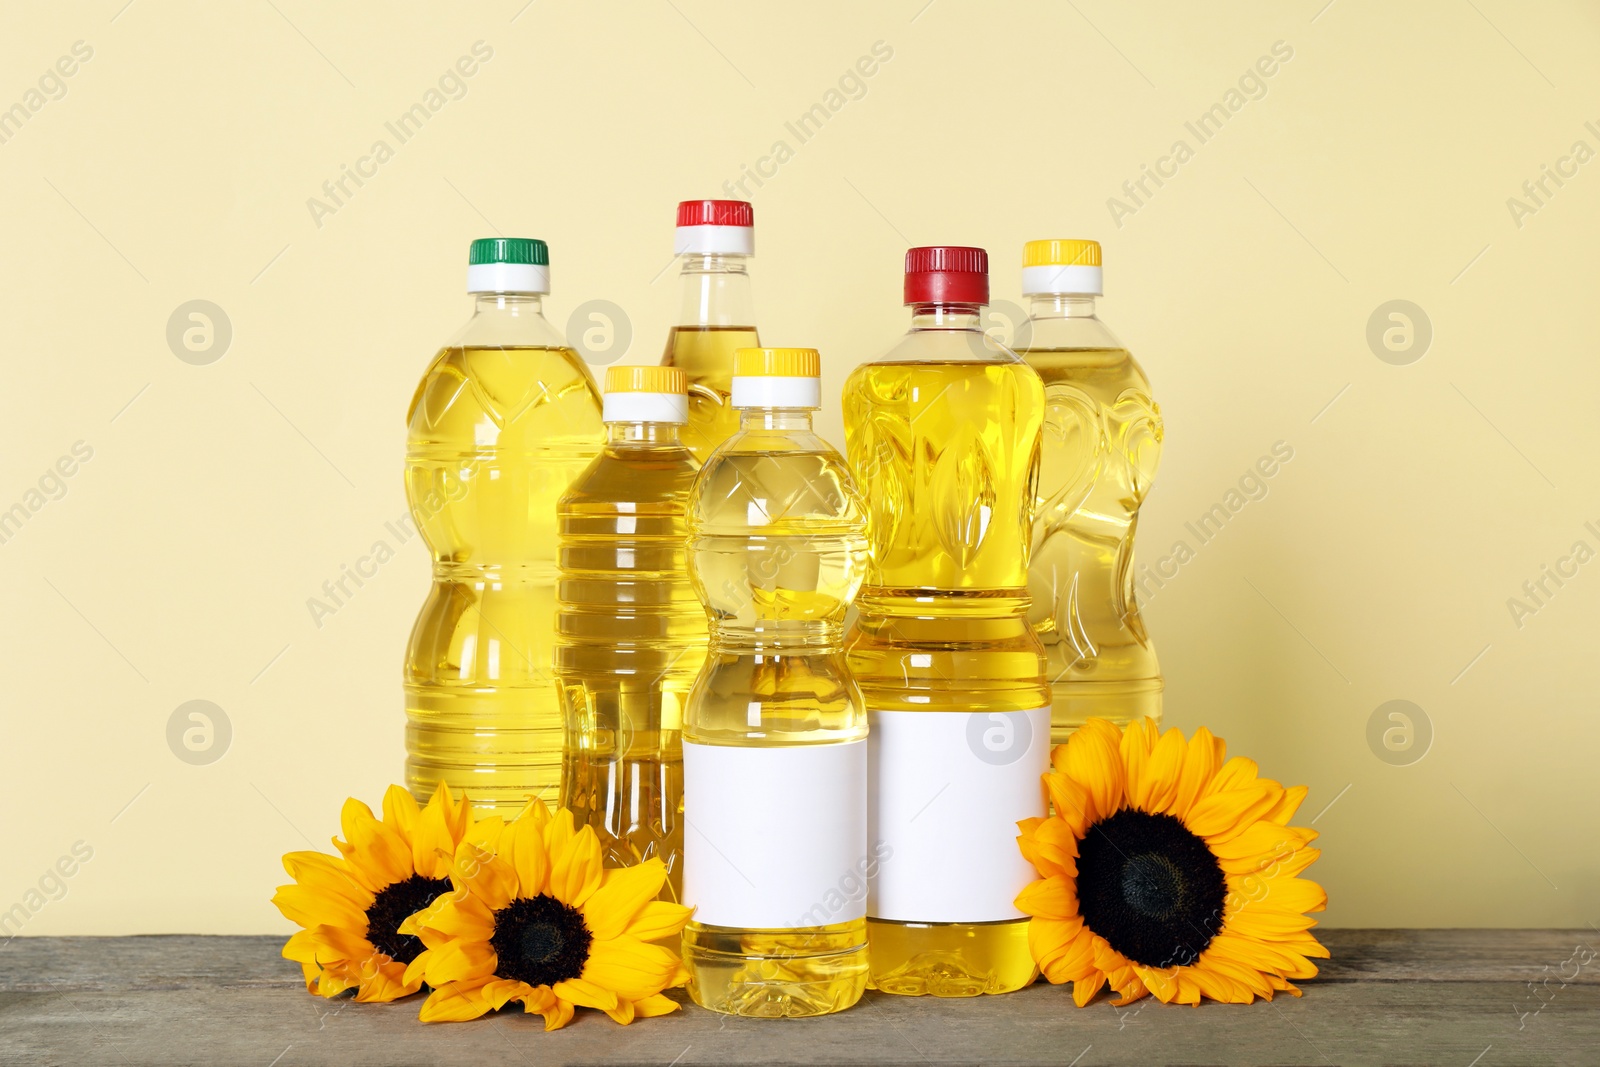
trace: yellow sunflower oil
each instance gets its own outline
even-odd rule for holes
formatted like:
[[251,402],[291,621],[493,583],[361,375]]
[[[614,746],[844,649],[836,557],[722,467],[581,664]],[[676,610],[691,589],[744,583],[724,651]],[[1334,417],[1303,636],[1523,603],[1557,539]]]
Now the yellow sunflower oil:
[[1088,240],[1028,241],[1023,254],[1023,293],[1031,299],[1031,313],[1018,335],[1019,352],[1044,381],[1046,405],[1029,577],[1032,605],[1029,618],[1045,645],[1052,692],[1052,744],[1061,744],[1089,717],[1101,717],[1121,726],[1142,716],[1161,722],[1163,682],[1155,651],[1141,616],[1134,581],[1133,556],[1138,514],[1158,467],[1164,427],[1145,372],[1096,315],[1095,299],[1103,293],[1100,245]]
[[1035,979],[1025,917],[1012,903],[1034,874],[1015,846],[1017,821],[1046,814],[1040,777],[1048,765],[1050,691],[1044,676],[1044,651],[1027,618],[1029,533],[1044,404],[1041,380],[1017,355],[985,338],[978,318],[988,296],[987,255],[979,248],[943,246],[911,249],[906,258],[905,303],[913,309],[911,330],[884,357],[856,368],[844,387],[844,414],[849,460],[859,483],[869,486],[869,565],[846,646],[850,665],[871,714],[869,838],[882,855],[871,884],[868,918],[872,987],[888,993],[958,997],[1016,990]]
[[685,509],[698,466],[679,438],[688,413],[684,373],[674,368],[623,366],[607,370],[603,415],[608,436],[602,451],[559,502],[559,564],[556,671],[566,732],[561,804],[598,833],[608,866],[627,866],[655,857],[668,868],[668,899],[679,899],[682,873],[682,724],[684,704],[706,656],[707,620],[687,572]]
[[473,241],[469,255],[468,290],[476,299],[472,318],[436,355],[416,391],[409,410],[406,488],[412,515],[432,555],[433,584],[411,633],[405,664],[407,787],[422,801],[442,782],[465,793],[479,813],[516,814],[530,793],[555,801],[561,770],[563,727],[553,672],[556,502],[601,449],[601,399],[586,366],[542,315],[541,297],[548,292],[548,251],[542,240],[497,238]]
[[744,201],[693,200],[679,203],[674,248],[680,264],[680,310],[677,324],[670,330],[661,364],[682,369],[689,381],[689,419],[681,437],[697,461],[703,464],[714,448],[736,431],[741,420],[729,400],[735,350],[759,345],[747,264],[754,250],[752,205]]
[[683,958],[691,973],[689,995],[699,1005],[722,1013],[755,1017],[810,1017],[848,1008],[861,997],[867,981],[866,884],[882,858],[867,837],[867,715],[841,649],[843,618],[863,578],[865,510],[843,457],[812,431],[812,412],[819,404],[819,358],[809,349],[744,349],[737,354],[730,400],[741,413],[740,430],[713,452],[698,478],[689,507],[691,575],[711,625],[711,650],[686,708],[683,737],[685,820],[684,902],[697,909],[683,936]]

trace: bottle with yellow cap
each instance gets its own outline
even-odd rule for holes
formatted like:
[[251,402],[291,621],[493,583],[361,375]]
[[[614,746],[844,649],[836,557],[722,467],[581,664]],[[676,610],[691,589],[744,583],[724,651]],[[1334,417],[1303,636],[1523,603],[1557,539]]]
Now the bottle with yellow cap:
[[1031,299],[1030,317],[1018,332],[1017,349],[1045,383],[1046,412],[1037,489],[1029,583],[1032,600],[1030,619],[1045,645],[1052,690],[1052,744],[1061,744],[1089,717],[1101,717],[1120,724],[1143,717],[1161,721],[1163,682],[1156,655],[1139,610],[1133,556],[1138,514],[1157,469],[1163,435],[1162,418],[1143,369],[1096,315],[1096,299],[1103,291],[1100,245],[1091,240],[1036,240],[1025,244],[1022,273],[1023,293]]
[[707,624],[687,571],[685,512],[698,465],[679,437],[688,412],[685,375],[677,368],[620,366],[608,369],[602,410],[608,438],[601,452],[558,503],[559,559],[556,674],[565,726],[561,804],[597,831],[609,865],[629,865],[654,856],[665,861],[672,898],[681,890],[682,720],[685,701],[706,656]]
[[683,902],[697,909],[682,938],[692,1000],[711,1010],[754,1018],[815,1016],[845,1009],[861,998],[867,979],[866,886],[881,858],[867,843],[867,714],[842,652],[842,621],[863,577],[865,508],[843,457],[812,430],[812,413],[819,405],[819,360],[815,350],[745,348],[735,354],[730,403],[740,412],[740,429],[712,453],[695,484],[689,508],[690,571],[711,626],[710,654],[689,698],[684,725],[685,869]]
[[562,769],[562,723],[552,671],[555,605],[556,502],[599,451],[602,439],[600,395],[586,365],[542,314],[541,298],[550,291],[548,250],[543,240],[492,237],[471,242],[466,289],[475,298],[472,318],[438,351],[414,394],[408,414],[406,488],[412,516],[432,556],[433,585],[411,632],[404,668],[407,787],[422,801],[442,782],[465,795],[479,814],[515,815],[532,792],[554,801]]

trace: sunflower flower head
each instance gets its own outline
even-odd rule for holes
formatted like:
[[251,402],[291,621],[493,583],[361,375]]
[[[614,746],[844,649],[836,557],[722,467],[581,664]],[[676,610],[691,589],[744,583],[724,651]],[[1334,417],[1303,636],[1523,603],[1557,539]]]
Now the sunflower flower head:
[[564,809],[552,815],[542,801],[532,800],[511,823],[492,816],[475,824],[456,850],[450,875],[455,890],[401,925],[400,932],[417,936],[427,947],[406,969],[406,981],[426,982],[432,990],[419,1015],[424,1022],[464,1021],[518,1000],[526,1012],[542,1014],[547,1031],[567,1025],[578,1005],[601,1010],[620,1023],[676,1011],[680,1006],[661,991],[684,984],[690,976],[677,954],[652,942],[679,934],[692,909],[656,899],[666,879],[666,868],[658,858],[614,870],[603,868],[600,840],[588,825],[576,830],[572,813]]
[[386,1002],[418,991],[421,980],[407,978],[407,967],[425,948],[418,938],[398,931],[405,919],[453,888],[448,876],[451,862],[470,825],[470,810],[464,799],[455,799],[442,783],[424,808],[403,787],[391,786],[384,796],[382,819],[375,817],[368,806],[352,798],[345,802],[341,817],[343,839],[333,839],[339,855],[307,851],[285,854],[282,862],[295,884],[280,886],[272,900],[282,913],[303,928],[289,938],[282,955],[301,964],[308,991],[330,998],[354,988],[356,1001]]
[[1201,997],[1243,1004],[1284,991],[1300,995],[1291,981],[1318,973],[1310,958],[1330,955],[1309,931],[1316,923],[1305,914],[1323,910],[1327,898],[1320,885],[1299,877],[1320,853],[1309,846],[1316,832],[1287,825],[1308,791],[1258,777],[1255,762],[1238,756],[1225,762],[1225,744],[1202,726],[1188,742],[1176,728],[1162,733],[1147,719],[1119,729],[1105,720],[1091,719],[1052,754],[1053,771],[1044,776],[1054,814],[1020,822],[1019,846],[1040,876],[1017,897],[1016,906],[1030,916],[1029,945],[1042,973],[1053,983],[1073,982],[1073,1001],[1086,1006],[1107,983],[1120,994],[1119,1007],[1153,993],[1162,1002],[1198,1004]]

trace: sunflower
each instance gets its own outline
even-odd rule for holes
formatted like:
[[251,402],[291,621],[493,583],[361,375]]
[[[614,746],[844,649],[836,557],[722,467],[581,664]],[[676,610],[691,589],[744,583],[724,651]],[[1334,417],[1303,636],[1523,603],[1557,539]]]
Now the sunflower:
[[1055,814],[1021,822],[1020,848],[1041,876],[1019,895],[1015,905],[1030,916],[1029,946],[1044,975],[1053,983],[1074,982],[1073,1000],[1083,1007],[1108,983],[1120,994],[1119,1007],[1152,993],[1161,1001],[1197,1004],[1202,996],[1232,1004],[1272,998],[1275,991],[1300,992],[1289,980],[1313,977],[1318,969],[1308,958],[1330,955],[1308,930],[1316,923],[1304,913],[1323,910],[1327,898],[1321,886],[1299,877],[1320,853],[1308,846],[1316,832],[1287,825],[1308,791],[1257,777],[1257,764],[1240,756],[1225,762],[1225,743],[1201,727],[1187,743],[1176,728],[1162,734],[1146,719],[1121,731],[1105,720],[1091,719],[1052,754],[1054,771],[1044,776]]
[[398,932],[401,922],[452,889],[448,868],[470,822],[470,808],[441,784],[423,809],[403,787],[391,786],[385,794],[381,821],[363,802],[348,798],[340,815],[344,839],[333,839],[340,856],[308,851],[285,854],[283,864],[296,883],[279,887],[272,901],[287,918],[303,927],[286,942],[282,955],[301,964],[308,990],[328,998],[355,987],[358,1002],[386,1002],[418,991],[421,980],[408,977],[405,969],[425,948],[418,938]]
[[457,850],[451,874],[456,891],[400,925],[401,932],[419,936],[428,948],[405,970],[408,983],[425,980],[433,990],[419,1013],[424,1022],[464,1021],[519,1000],[526,1012],[543,1014],[547,1031],[567,1025],[579,1005],[602,1010],[621,1024],[679,1009],[661,990],[685,983],[690,975],[675,952],[649,942],[680,934],[692,909],[656,899],[668,874],[659,858],[622,868],[603,869],[600,841],[590,826],[575,831],[571,812],[564,809],[552,816],[543,802],[533,799],[510,824],[494,816],[477,822]]

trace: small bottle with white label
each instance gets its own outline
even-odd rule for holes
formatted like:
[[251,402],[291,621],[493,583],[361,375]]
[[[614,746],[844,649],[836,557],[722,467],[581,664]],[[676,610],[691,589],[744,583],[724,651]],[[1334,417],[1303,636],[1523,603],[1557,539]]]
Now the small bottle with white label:
[[730,402],[740,413],[740,429],[709,456],[696,482],[688,508],[689,570],[710,624],[710,652],[686,704],[683,727],[684,823],[684,903],[697,909],[682,938],[691,999],[705,1008],[733,1015],[770,1018],[816,1016],[848,1008],[860,998],[867,982],[866,888],[882,857],[867,839],[867,713],[842,651],[842,622],[863,577],[865,508],[843,457],[812,430],[812,413],[819,405],[819,357],[810,349],[745,348],[736,352]]

